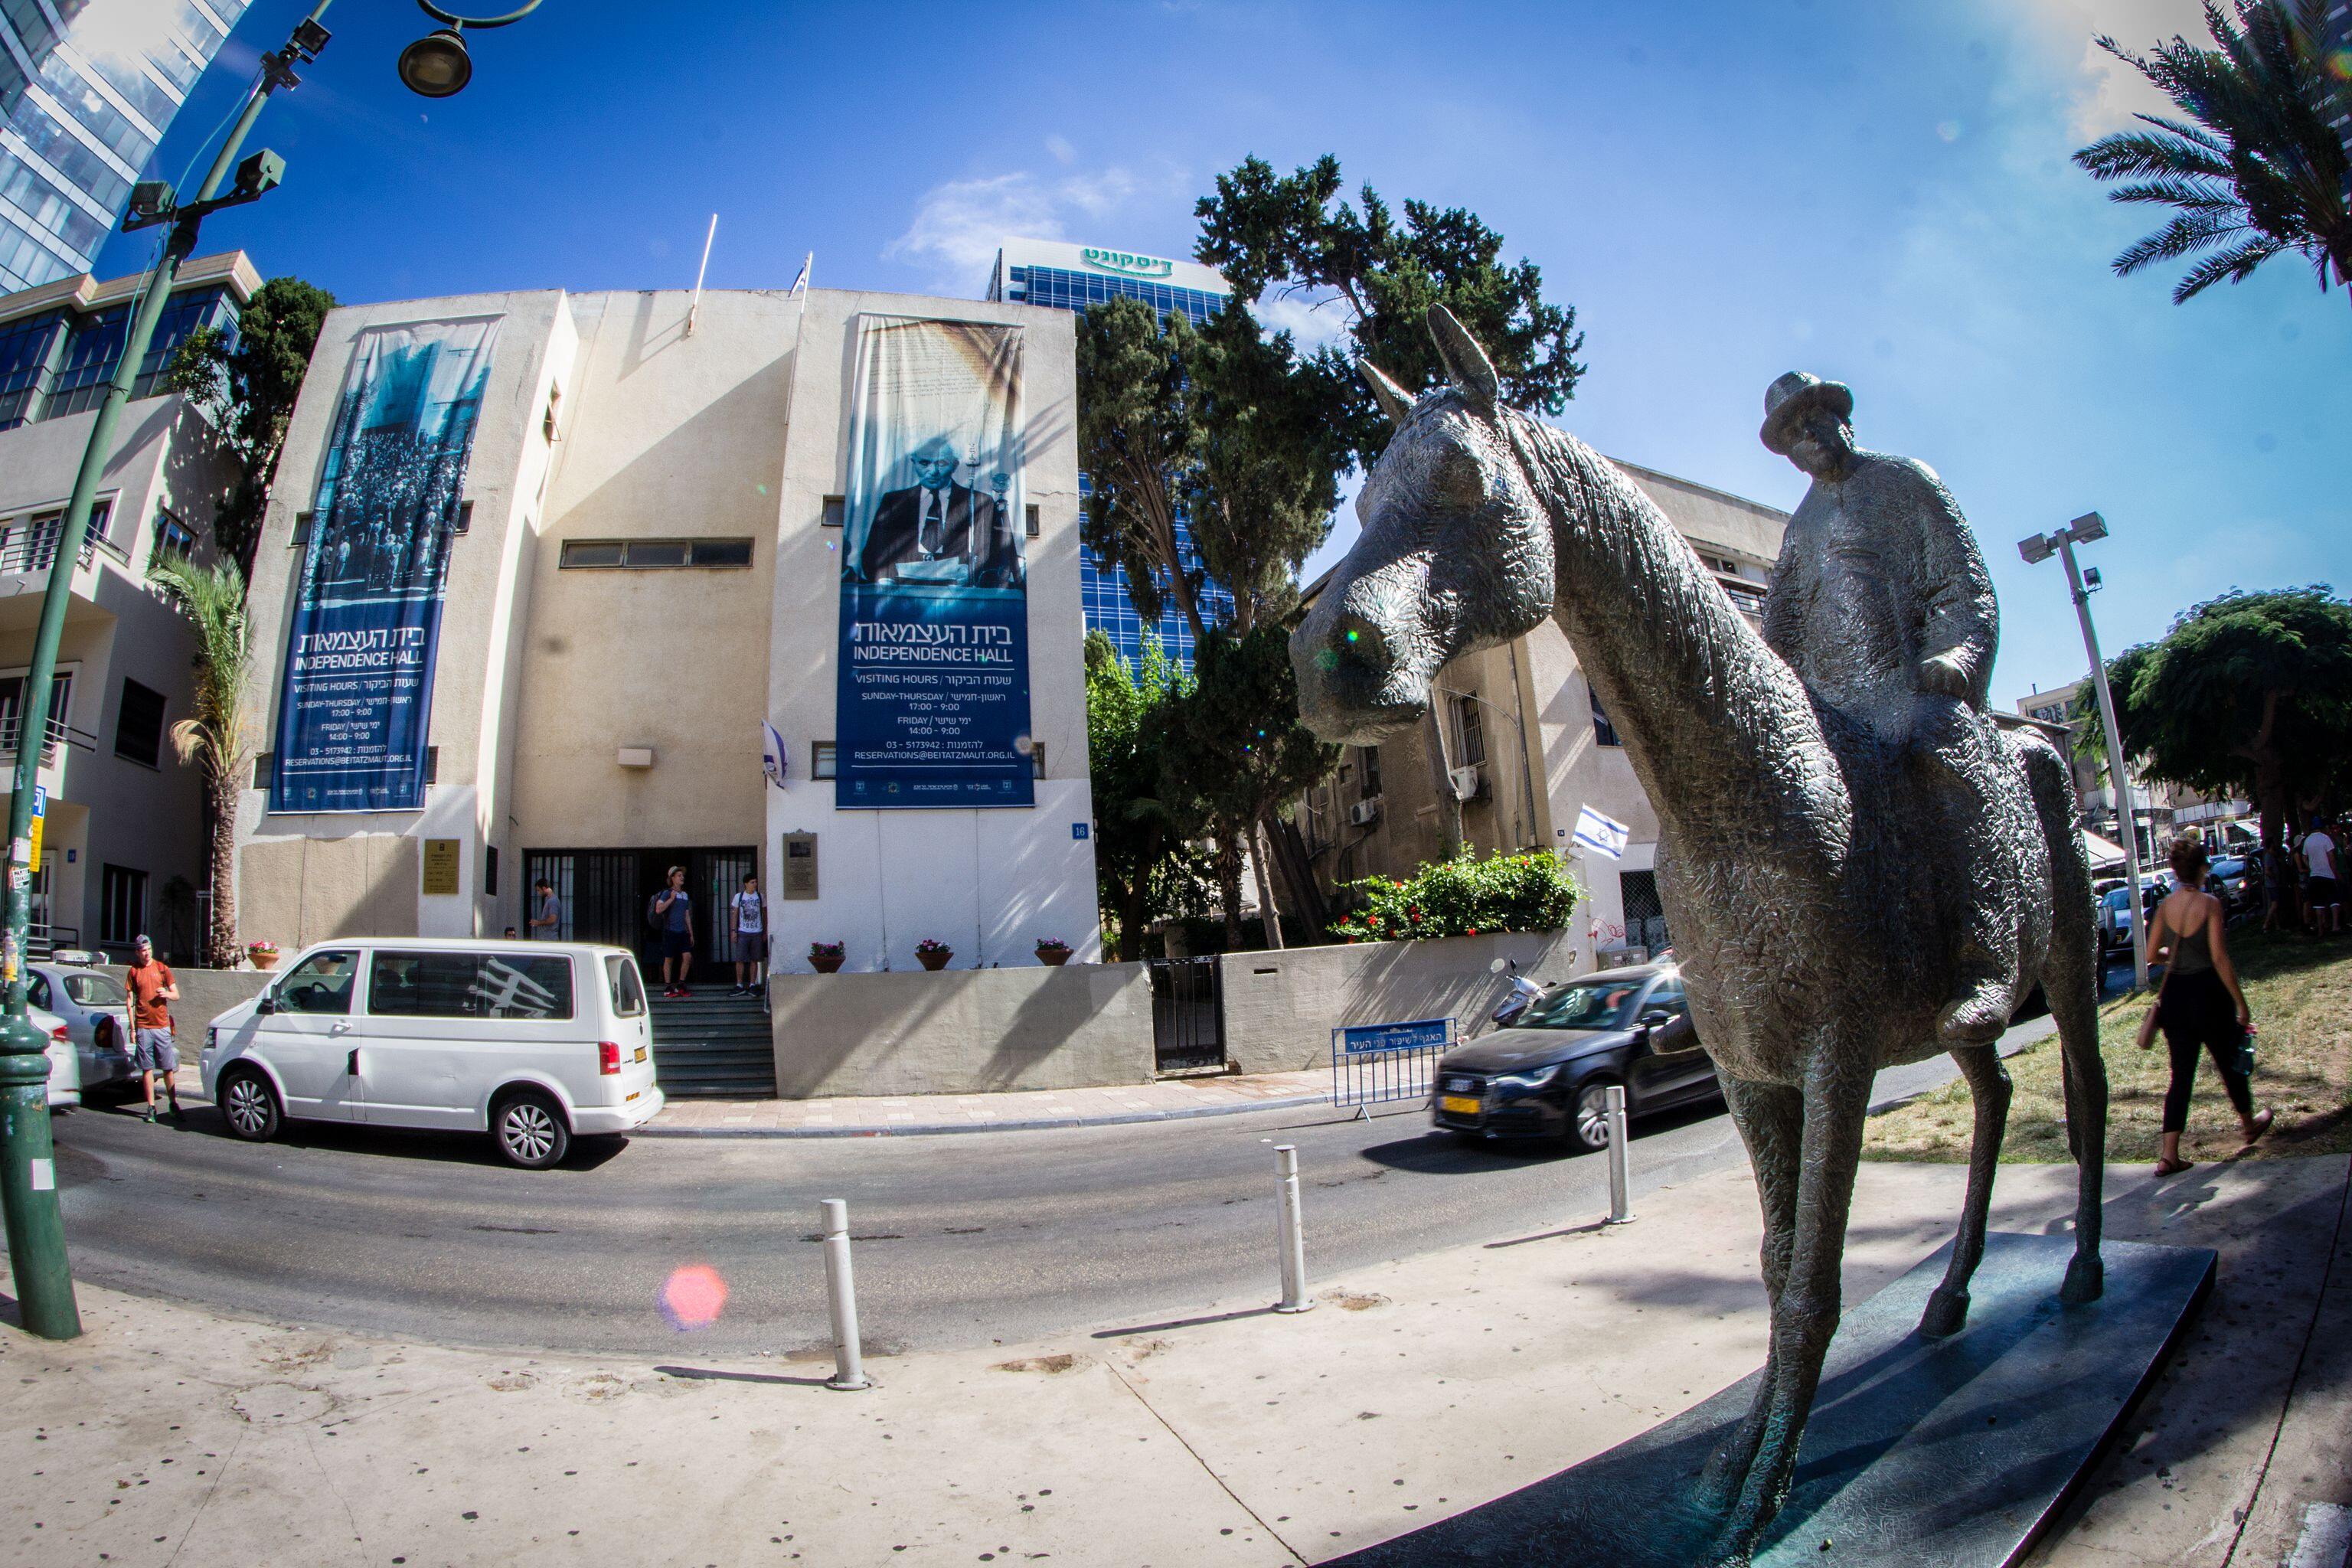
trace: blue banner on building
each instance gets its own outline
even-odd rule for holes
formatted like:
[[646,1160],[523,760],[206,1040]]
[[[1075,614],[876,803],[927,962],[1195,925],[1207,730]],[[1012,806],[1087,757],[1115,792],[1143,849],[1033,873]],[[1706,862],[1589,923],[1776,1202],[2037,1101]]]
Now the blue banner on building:
[[836,722],[836,806],[841,809],[1034,805],[1026,603],[1023,330],[1014,325],[867,316],[860,318],[850,412]]
[[499,322],[490,318],[371,329],[354,343],[299,565],[288,639],[268,809],[299,813],[415,810],[424,806],[435,654],[448,554]]

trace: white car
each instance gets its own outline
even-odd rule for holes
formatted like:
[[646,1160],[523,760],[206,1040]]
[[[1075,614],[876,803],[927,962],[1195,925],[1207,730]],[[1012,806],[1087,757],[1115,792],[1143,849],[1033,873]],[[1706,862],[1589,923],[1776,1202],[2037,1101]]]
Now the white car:
[[215,1018],[202,1054],[204,1085],[237,1137],[268,1140],[289,1119],[490,1132],[508,1161],[533,1170],[560,1163],[573,1135],[620,1134],[643,1124],[661,1110],[666,1098],[656,1083],[645,989],[635,958],[624,949],[587,943],[420,938],[356,938],[306,948],[269,988]]
[[49,1038],[50,1074],[47,1099],[51,1106],[80,1104],[86,1092],[133,1078],[126,1028],[127,989],[114,976],[101,971],[52,963],[35,963],[26,968],[28,1016]]

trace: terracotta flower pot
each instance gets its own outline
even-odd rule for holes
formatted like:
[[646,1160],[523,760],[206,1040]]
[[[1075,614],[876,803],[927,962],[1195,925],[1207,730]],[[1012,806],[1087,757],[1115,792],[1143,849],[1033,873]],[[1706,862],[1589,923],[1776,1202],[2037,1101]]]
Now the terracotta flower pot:
[[1071,956],[1072,950],[1066,948],[1039,948],[1035,954],[1041,963],[1048,966],[1060,966],[1066,963]]
[[953,957],[952,950],[944,948],[931,951],[919,951],[916,955],[925,970],[934,972],[943,969]]
[[822,973],[835,973],[842,968],[845,961],[845,955],[817,955],[812,954],[808,961],[815,972]]
[[278,963],[280,954],[277,952],[259,953],[256,952],[248,952],[248,959],[256,969],[261,971],[273,970]]

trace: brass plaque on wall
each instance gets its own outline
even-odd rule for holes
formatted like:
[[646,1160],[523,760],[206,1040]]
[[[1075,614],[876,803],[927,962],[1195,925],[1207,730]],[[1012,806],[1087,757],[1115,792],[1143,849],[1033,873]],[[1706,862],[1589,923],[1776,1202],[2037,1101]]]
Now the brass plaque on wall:
[[428,838],[424,841],[422,866],[422,892],[428,896],[452,896],[460,893],[460,841],[454,838]]
[[814,900],[818,898],[817,836],[813,833],[789,833],[782,836],[782,897],[785,900]]

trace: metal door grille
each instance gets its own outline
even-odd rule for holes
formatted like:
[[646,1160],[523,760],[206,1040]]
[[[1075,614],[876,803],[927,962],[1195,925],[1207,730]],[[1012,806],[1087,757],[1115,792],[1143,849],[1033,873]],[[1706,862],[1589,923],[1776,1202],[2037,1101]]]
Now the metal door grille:
[[1152,999],[1156,1068],[1163,1072],[1225,1065],[1221,971],[1217,955],[1198,957],[1147,960]]

